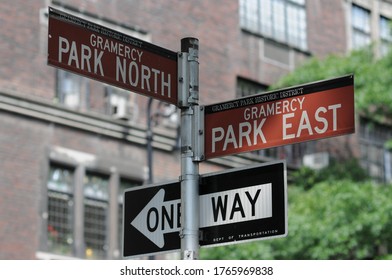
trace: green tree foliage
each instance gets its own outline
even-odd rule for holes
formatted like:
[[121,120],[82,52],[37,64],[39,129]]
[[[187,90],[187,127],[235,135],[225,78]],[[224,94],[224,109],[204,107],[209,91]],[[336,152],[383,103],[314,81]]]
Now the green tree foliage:
[[261,241],[202,250],[201,257],[205,259],[367,259],[390,258],[392,254],[392,186],[379,186],[369,182],[358,183],[348,180],[318,182],[311,190],[305,190],[301,187],[290,187],[289,192],[289,213],[288,217],[289,229],[287,237],[278,239]]
[[360,165],[357,159],[350,159],[349,160],[343,161],[332,160],[330,164],[326,167],[320,170],[314,170],[310,168],[306,167],[302,167],[298,170],[294,172],[292,176],[293,184],[298,186],[302,186],[306,190],[311,188],[318,183],[326,181],[334,181],[339,180],[343,178],[350,180],[354,182],[361,182],[369,179],[367,174]]
[[276,258],[291,259],[373,259],[386,255],[392,246],[392,220],[392,207],[390,202],[392,198],[391,187],[377,186],[371,183],[354,183],[345,179],[344,181],[324,182],[318,184],[310,190],[302,193],[294,198],[295,201],[290,209],[292,212],[289,230],[291,234],[284,240],[278,240],[273,246]]
[[354,51],[347,56],[331,55],[323,60],[313,58],[287,76],[283,77],[279,82],[272,87],[272,89],[277,89],[337,77],[349,74],[354,74],[356,111],[365,114],[370,118],[377,121],[381,121],[386,118],[390,119],[392,115],[392,52],[380,59],[375,59],[373,52],[371,47],[363,49]]

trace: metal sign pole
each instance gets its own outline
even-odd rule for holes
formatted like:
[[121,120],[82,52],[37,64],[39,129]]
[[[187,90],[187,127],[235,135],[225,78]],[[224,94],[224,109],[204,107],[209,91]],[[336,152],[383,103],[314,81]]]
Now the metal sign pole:
[[199,82],[198,73],[199,69],[198,58],[198,39],[194,38],[185,38],[181,40],[181,53],[178,54],[179,100],[179,106],[181,109],[181,175],[180,179],[181,183],[181,228],[180,232],[182,260],[191,260],[198,259],[199,251],[199,167],[198,158],[195,151],[200,149],[195,147],[195,139],[199,134],[199,130],[197,127],[200,122],[198,118],[200,114],[196,113],[200,111],[198,104],[199,98],[198,94]]

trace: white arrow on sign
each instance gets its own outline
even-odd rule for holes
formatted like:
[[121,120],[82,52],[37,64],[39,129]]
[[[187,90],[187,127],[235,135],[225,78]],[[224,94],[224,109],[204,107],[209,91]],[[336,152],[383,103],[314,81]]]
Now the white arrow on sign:
[[151,200],[142,210],[130,224],[133,226],[156,245],[160,248],[164,248],[164,234],[166,233],[175,232],[180,230],[180,199],[168,201],[164,202],[165,189],[160,189],[156,195]]
[[[199,197],[200,209],[200,228],[236,223],[267,218],[272,217],[272,183],[258,185],[225,191],[202,195]],[[130,224],[134,227],[161,249],[165,246],[164,238],[164,234],[179,231],[181,226],[180,221],[181,199],[164,201],[165,189],[160,189],[150,201],[142,210]]]

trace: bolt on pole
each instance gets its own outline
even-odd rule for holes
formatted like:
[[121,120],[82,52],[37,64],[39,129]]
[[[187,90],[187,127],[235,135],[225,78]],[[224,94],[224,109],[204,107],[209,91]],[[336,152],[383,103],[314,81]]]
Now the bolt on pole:
[[181,175],[180,179],[181,183],[181,228],[180,232],[181,246],[181,257],[185,260],[191,260],[198,259],[199,253],[199,164],[195,157],[195,135],[198,134],[196,124],[199,123],[198,116],[200,115],[194,112],[199,110],[199,78],[198,47],[198,39],[194,38],[183,38],[181,41],[181,51],[178,55],[178,72],[179,106],[181,109]]

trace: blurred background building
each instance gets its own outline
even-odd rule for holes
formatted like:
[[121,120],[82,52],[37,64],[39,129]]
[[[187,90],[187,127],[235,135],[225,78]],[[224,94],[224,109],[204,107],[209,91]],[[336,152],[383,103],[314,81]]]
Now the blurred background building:
[[[372,0],[261,0],[189,1],[169,0],[165,1],[111,0],[5,0],[0,3],[0,259],[49,259],[54,258],[121,259],[122,193],[124,189],[144,184],[148,181],[147,128],[148,118],[153,122],[153,156],[152,167],[154,182],[176,179],[180,174],[178,143],[179,116],[176,108],[154,100],[148,116],[148,98],[47,66],[48,6],[53,7],[174,51],[179,50],[181,37],[197,37],[200,43],[200,104],[206,105],[265,91],[281,77],[290,72],[312,56],[324,57],[332,53],[343,54],[376,41],[379,57],[386,53],[392,41],[389,30],[392,13],[392,1]],[[357,133],[353,135],[282,147],[210,160],[200,165],[201,174],[276,159],[286,159],[291,169],[305,164],[317,168],[325,166],[331,157],[357,157],[371,176],[380,181],[389,181],[392,176],[389,152],[383,146],[391,136],[392,130],[384,124],[373,124],[373,132],[369,134],[367,121],[361,119],[357,124]]]

